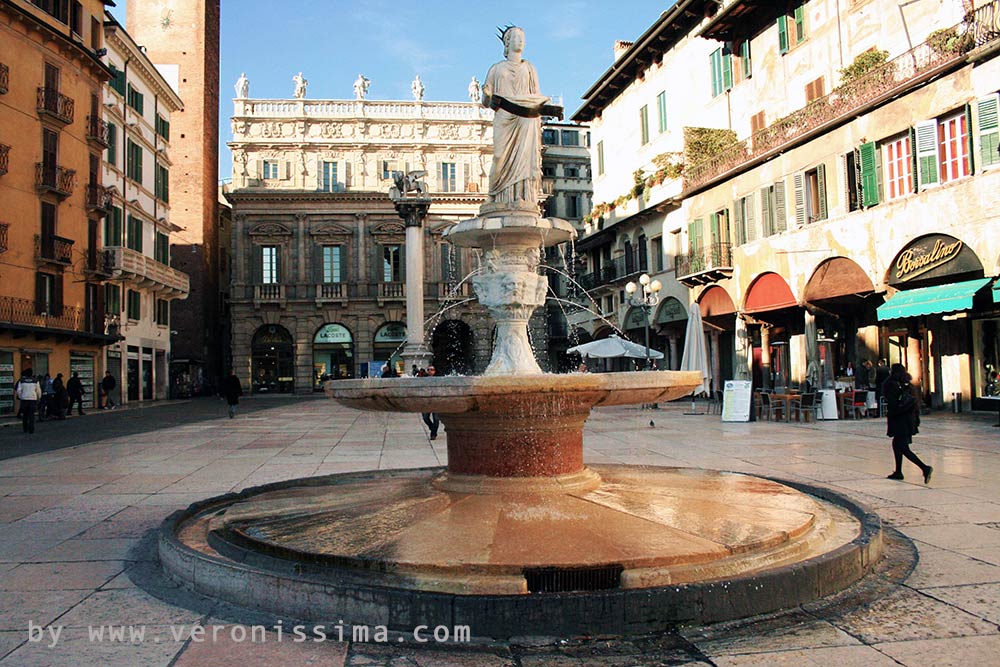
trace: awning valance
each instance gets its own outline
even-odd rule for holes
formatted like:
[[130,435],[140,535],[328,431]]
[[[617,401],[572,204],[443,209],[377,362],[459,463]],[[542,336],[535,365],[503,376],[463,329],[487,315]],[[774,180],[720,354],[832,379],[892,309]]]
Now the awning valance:
[[974,295],[991,281],[988,277],[973,280],[922,288],[901,291],[897,293],[877,309],[878,319],[885,320],[939,313],[944,313],[968,310],[972,308]]
[[994,284],[992,291],[994,303],[1000,303],[1000,281]]

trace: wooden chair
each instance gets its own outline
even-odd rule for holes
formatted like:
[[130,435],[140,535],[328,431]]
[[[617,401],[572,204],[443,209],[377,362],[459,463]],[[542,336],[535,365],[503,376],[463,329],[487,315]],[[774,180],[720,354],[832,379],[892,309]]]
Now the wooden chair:
[[754,390],[753,395],[753,411],[755,415],[757,422],[761,420],[763,408],[762,403],[762,399],[761,397],[763,392],[760,390]]
[[766,417],[768,421],[778,418],[777,413],[779,406],[771,400],[771,397],[769,393],[761,392],[760,395],[762,412]]
[[790,411],[795,414],[796,420],[801,422],[804,421],[803,417],[812,414],[813,421],[817,421],[820,417],[822,409],[821,403],[817,401],[817,394],[811,393],[804,393],[791,401]]

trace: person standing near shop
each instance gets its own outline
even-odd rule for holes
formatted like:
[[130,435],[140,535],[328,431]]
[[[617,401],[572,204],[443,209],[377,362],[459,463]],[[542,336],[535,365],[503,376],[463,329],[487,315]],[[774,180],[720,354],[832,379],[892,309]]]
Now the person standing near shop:
[[22,418],[23,432],[30,434],[35,433],[35,414],[37,405],[42,395],[40,384],[33,376],[31,368],[23,370],[20,380],[17,384],[16,393],[20,403],[20,411]]
[[113,399],[113,392],[116,387],[116,380],[110,370],[106,370],[105,375],[101,382],[101,387],[104,393],[105,399],[105,403],[103,409],[115,409],[115,403]]
[[911,384],[912,378],[901,364],[893,364],[890,369],[890,373],[882,390],[886,400],[887,414],[887,436],[892,437],[895,468],[887,479],[903,480],[902,463],[903,456],[921,469],[925,485],[929,483],[934,468],[925,464],[910,448],[913,435],[917,434],[920,421],[919,414],[920,403]]
[[239,399],[243,394],[241,383],[234,371],[230,371],[229,376],[225,379],[223,387],[223,392],[229,407],[229,419],[235,418],[237,407],[239,403]]
[[50,416],[54,412],[57,419],[64,420],[66,417],[66,410],[68,402],[68,397],[67,390],[64,384],[62,373],[57,373],[56,377],[53,381],[53,395],[52,406],[49,411]]
[[69,402],[68,413],[72,414],[73,405],[77,404],[78,415],[83,416],[83,398],[85,391],[77,372],[74,372],[67,384],[66,388],[69,398]]

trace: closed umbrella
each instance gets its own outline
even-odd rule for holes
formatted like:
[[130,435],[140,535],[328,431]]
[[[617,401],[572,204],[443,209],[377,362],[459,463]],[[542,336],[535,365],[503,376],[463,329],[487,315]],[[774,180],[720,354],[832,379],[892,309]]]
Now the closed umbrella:
[[806,347],[806,357],[807,361],[806,374],[806,378],[813,390],[818,387],[820,382],[820,371],[818,359],[818,337],[817,332],[816,319],[814,315],[808,311],[806,311],[804,323],[804,328]]
[[704,382],[692,392],[692,396],[699,393],[709,394],[710,388],[710,372],[707,351],[707,347],[699,304],[695,302],[690,305],[686,332],[684,349],[680,367],[681,371],[701,371]]
[[[643,359],[647,357],[647,348],[642,345],[626,340],[616,335],[612,335],[607,338],[596,340],[567,349],[567,353],[574,353],[579,354],[583,357],[602,358],[617,358],[626,357]],[[650,359],[662,359],[664,354],[650,348],[648,354]]]

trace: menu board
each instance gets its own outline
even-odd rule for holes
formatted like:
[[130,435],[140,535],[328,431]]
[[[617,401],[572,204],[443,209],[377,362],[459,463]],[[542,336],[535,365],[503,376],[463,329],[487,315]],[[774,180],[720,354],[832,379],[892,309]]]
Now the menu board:
[[747,422],[750,418],[752,387],[751,381],[727,380],[724,385],[724,390],[722,416],[722,422]]
[[94,361],[93,357],[87,356],[70,355],[70,377],[77,372],[84,391],[83,402],[85,407],[91,408],[95,407],[94,380]]
[[0,352],[0,414],[12,414],[14,410],[14,387],[15,383],[13,357],[13,352]]

